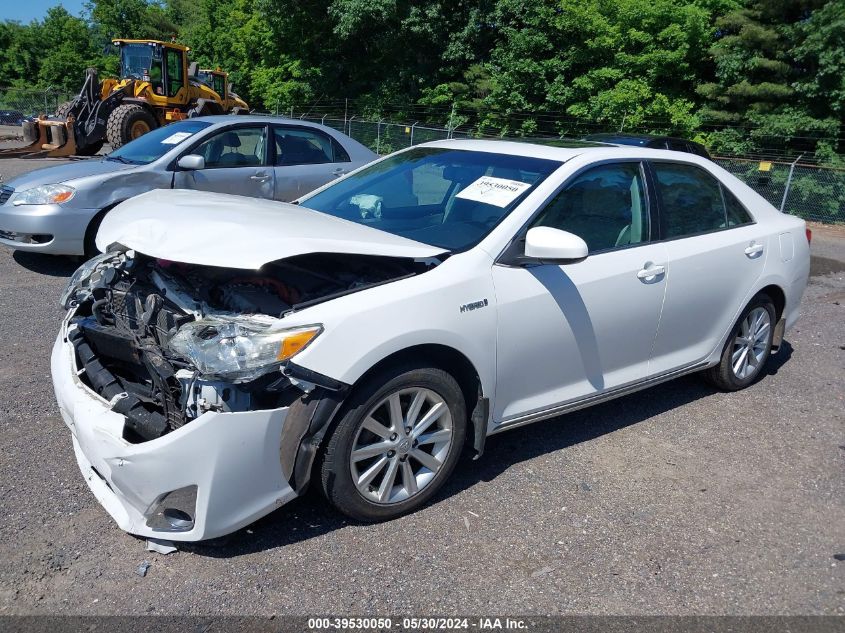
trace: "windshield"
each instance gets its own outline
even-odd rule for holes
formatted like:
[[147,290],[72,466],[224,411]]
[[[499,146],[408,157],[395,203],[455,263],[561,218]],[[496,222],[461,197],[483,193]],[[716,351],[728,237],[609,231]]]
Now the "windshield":
[[[121,47],[121,64],[122,76],[125,78],[133,78],[141,81],[145,75],[149,76],[153,70],[153,58],[154,46],[146,44],[123,44]],[[155,63],[157,69],[160,73],[160,60]]]
[[303,206],[411,239],[453,251],[472,247],[491,231],[522,199],[561,164],[557,161],[492,153],[429,147],[420,147],[393,156],[373,165],[302,201]]
[[204,128],[208,127],[212,123],[195,120],[187,120],[174,123],[154,130],[122,146],[108,155],[106,160],[115,160],[135,164],[148,164],[156,160]]

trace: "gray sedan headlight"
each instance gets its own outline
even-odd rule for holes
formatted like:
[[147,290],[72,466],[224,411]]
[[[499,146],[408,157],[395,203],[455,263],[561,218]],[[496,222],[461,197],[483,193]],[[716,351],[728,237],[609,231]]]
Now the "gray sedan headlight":
[[216,316],[203,319],[184,325],[169,342],[169,350],[190,361],[202,374],[221,377],[236,382],[249,381],[271,371],[306,347],[323,330],[321,325],[313,325],[284,329],[274,329],[273,324],[257,318],[247,317],[235,317],[229,318]]
[[60,204],[65,203],[72,199],[76,192],[74,188],[66,185],[56,184],[49,184],[34,187],[29,189],[18,191],[14,193],[10,200],[11,204],[16,206],[25,205]]
[[85,262],[74,272],[60,298],[60,304],[62,308],[68,309],[72,301],[81,299],[80,294],[88,288],[96,273],[98,273],[101,265],[105,262],[116,257],[116,253],[112,252],[99,255]]

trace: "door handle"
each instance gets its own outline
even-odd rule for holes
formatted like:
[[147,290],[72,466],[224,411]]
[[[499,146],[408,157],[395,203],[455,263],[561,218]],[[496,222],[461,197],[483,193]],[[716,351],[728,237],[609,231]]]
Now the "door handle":
[[661,265],[655,265],[648,263],[637,273],[637,277],[642,280],[648,279],[664,274],[665,270],[665,267]]
[[746,255],[750,258],[752,258],[759,254],[763,252],[764,246],[753,241],[744,251]]
[[346,170],[344,168],[340,167],[333,170],[332,174],[337,174],[339,175],[345,173]]
[[255,174],[251,176],[250,177],[251,180],[261,181],[261,182],[265,181],[271,177],[267,174],[265,173],[261,173],[259,174]]

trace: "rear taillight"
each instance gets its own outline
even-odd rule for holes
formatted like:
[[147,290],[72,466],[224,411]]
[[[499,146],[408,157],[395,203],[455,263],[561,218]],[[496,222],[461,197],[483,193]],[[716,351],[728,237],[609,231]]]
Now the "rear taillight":
[[806,238],[809,246],[811,244],[812,238],[812,232],[810,228],[806,228],[805,230]]

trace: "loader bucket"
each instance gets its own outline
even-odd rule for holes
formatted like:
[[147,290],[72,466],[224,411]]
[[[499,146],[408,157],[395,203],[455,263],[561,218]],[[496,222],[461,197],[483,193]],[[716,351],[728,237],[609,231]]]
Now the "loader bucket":
[[73,129],[74,118],[70,117],[65,121],[54,121],[42,116],[35,121],[28,121],[23,123],[23,131],[25,140],[32,140],[30,144],[21,147],[4,149],[0,150],[0,158],[44,158],[65,157],[74,155],[77,150]]

